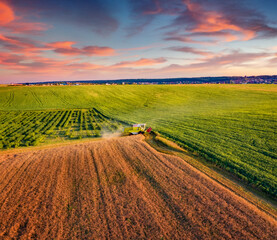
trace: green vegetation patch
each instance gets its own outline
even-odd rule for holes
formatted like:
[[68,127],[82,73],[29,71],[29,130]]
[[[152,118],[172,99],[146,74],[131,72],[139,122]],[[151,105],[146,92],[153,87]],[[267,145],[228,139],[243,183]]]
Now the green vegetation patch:
[[93,108],[94,109],[84,109],[41,111],[0,111],[0,148],[5,149],[27,146],[35,146],[43,142],[49,142],[58,138],[65,140],[70,139],[77,139],[93,137],[100,137],[103,132],[115,132],[121,126],[117,122],[106,117],[97,110]]

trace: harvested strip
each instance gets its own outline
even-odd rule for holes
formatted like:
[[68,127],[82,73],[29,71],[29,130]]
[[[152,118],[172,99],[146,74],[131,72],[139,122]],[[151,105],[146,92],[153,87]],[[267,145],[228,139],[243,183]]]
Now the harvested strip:
[[0,239],[27,239],[31,238],[38,239],[273,239],[277,234],[277,225],[275,220],[249,203],[195,169],[180,158],[158,152],[145,143],[142,136],[115,138],[101,141],[84,143],[40,150],[34,150],[13,154],[0,154]]

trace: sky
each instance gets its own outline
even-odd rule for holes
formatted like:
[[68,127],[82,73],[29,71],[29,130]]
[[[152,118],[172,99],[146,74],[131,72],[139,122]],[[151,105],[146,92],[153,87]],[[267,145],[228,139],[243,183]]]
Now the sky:
[[0,84],[11,83],[52,81],[97,80],[137,78],[161,78],[217,76],[272,75],[277,74],[277,0],[271,0],[155,0],[44,0],[0,0]]

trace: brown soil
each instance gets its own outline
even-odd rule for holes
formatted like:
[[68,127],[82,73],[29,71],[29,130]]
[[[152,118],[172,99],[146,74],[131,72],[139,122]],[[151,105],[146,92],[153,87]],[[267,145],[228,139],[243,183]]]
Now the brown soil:
[[0,239],[268,239],[276,239],[277,233],[277,224],[275,220],[241,198],[192,167],[179,157],[159,153],[143,141],[143,135],[133,137],[117,138],[88,143],[84,143],[39,150],[35,150],[19,153],[0,154]]

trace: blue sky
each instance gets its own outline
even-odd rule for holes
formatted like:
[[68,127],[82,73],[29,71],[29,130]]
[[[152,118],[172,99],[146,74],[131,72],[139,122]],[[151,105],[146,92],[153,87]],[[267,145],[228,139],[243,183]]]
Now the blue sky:
[[277,52],[277,1],[271,0],[232,0],[228,1],[214,0],[119,0],[115,1],[109,0],[94,1],[52,0],[45,1],[31,0],[18,1],[14,0],[0,0],[0,83],[20,82],[80,80],[93,79],[146,78],[188,77],[195,76],[249,75],[276,74]]

